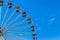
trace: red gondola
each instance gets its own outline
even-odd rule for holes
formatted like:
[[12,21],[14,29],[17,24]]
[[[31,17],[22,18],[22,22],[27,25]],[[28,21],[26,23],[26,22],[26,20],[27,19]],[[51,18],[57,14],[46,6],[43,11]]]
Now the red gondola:
[[24,14],[26,14],[26,12],[21,13]]
[[22,16],[25,17],[26,17],[26,12],[22,12]]
[[17,10],[16,8],[16,12],[19,12],[18,8]]

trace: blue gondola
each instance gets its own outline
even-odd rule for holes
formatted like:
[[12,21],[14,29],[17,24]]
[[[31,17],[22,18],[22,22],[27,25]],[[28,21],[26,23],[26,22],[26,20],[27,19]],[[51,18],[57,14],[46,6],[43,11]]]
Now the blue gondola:
[[12,3],[10,1],[8,4],[8,8],[11,8],[12,7]]

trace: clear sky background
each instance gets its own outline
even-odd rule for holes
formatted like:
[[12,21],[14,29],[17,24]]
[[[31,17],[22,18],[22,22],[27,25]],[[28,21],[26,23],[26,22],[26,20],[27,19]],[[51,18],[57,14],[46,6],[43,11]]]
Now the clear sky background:
[[9,0],[19,5],[24,9],[25,9],[26,12],[28,12],[34,23],[36,27],[37,39],[38,40],[60,40],[60,0]]

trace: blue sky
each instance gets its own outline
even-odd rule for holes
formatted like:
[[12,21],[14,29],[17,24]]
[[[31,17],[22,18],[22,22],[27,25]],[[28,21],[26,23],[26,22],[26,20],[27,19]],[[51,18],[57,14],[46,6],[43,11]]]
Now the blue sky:
[[[60,21],[60,17],[59,19],[60,15],[60,0],[9,0],[19,5],[29,14],[33,21],[36,27],[37,39],[38,40],[59,40],[60,38],[60,23],[59,25]],[[7,16],[6,20],[8,18]],[[13,19],[13,18],[12,17],[12,19]],[[28,39],[27,38],[27,40],[28,40]]]

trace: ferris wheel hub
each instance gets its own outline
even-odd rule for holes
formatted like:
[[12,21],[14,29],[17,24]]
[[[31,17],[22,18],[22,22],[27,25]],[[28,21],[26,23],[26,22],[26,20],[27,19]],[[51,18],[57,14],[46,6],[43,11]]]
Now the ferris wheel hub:
[[3,33],[2,34],[3,30],[1,26],[0,29],[0,37]]
[[5,40],[5,39],[2,32],[3,32],[3,30],[1,26],[0,28],[0,40]]

